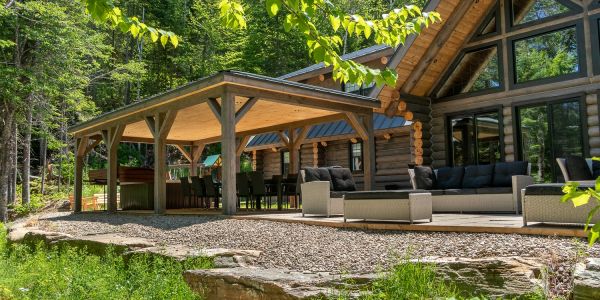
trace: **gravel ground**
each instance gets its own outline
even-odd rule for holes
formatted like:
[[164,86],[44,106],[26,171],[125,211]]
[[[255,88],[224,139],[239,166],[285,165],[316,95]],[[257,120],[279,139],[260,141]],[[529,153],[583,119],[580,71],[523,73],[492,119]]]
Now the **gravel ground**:
[[600,257],[600,246],[587,250],[584,241],[571,238],[549,237],[502,234],[481,234],[420,232],[370,231],[343,229],[266,221],[242,220],[229,219],[218,216],[178,216],[86,214],[49,213],[39,217],[38,226],[49,230],[62,232],[74,235],[82,235],[104,233],[118,233],[127,236],[147,238],[160,244],[182,244],[197,248],[214,248],[247,249],[264,251],[258,262],[263,267],[279,267],[297,270],[336,272],[371,272],[395,262],[398,255],[403,255],[408,252],[413,256],[443,256],[477,258],[482,257],[505,256],[539,257],[557,263],[572,261],[582,250],[592,256]]

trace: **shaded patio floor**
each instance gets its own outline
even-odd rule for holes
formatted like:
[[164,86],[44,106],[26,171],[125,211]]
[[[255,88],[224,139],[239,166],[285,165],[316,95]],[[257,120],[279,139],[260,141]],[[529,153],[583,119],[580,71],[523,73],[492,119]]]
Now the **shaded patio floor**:
[[[246,220],[260,220],[291,223],[339,228],[351,228],[369,230],[427,231],[432,232],[451,232],[484,233],[518,234],[533,235],[558,236],[584,237],[588,236],[583,230],[583,226],[555,224],[547,224],[531,222],[527,227],[523,226],[522,215],[507,214],[433,214],[433,222],[418,221],[411,225],[406,221],[368,221],[348,219],[345,224],[342,216],[326,217],[308,215],[304,218],[299,210],[271,211],[258,211],[241,209],[231,218]],[[220,215],[222,210],[192,209],[168,209],[166,215]],[[152,214],[152,211],[143,210],[122,211],[118,213],[133,214]]]

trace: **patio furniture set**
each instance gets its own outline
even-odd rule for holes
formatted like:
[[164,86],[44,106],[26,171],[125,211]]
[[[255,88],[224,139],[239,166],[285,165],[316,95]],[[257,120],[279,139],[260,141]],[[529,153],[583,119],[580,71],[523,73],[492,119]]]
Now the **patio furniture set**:
[[[291,206],[290,198],[295,200],[299,198],[296,191],[297,175],[290,174],[284,178],[282,175],[275,175],[270,179],[264,179],[264,173],[253,171],[253,172],[236,173],[237,208],[241,208],[243,199],[246,209],[250,208],[259,210],[263,208],[263,202],[268,208],[272,208],[272,198],[277,197],[277,209],[282,210],[284,200],[286,200],[286,206]],[[180,177],[179,179],[183,196],[186,201],[185,207],[190,208],[220,208],[221,188],[221,183],[215,180],[210,176],[205,177],[193,176],[188,177]]]
[[[571,203],[560,203],[563,184],[535,184],[531,173],[531,165],[527,162],[518,161],[514,162],[503,162],[490,165],[477,165],[461,167],[445,167],[434,170],[430,167],[420,166],[408,170],[413,190],[356,191],[356,185],[349,169],[338,167],[305,168],[300,171],[300,186],[302,201],[302,215],[323,215],[329,217],[333,215],[343,215],[345,222],[350,219],[398,221],[407,221],[411,223],[418,220],[425,220],[432,222],[432,213],[460,212],[495,213],[522,213],[525,227],[529,222],[581,224],[585,221],[590,210],[594,207],[594,203],[575,208]],[[600,175],[600,163],[578,157],[568,157],[558,161],[566,179],[581,181],[581,188],[594,187],[593,179]],[[592,220],[600,222],[600,217]]]

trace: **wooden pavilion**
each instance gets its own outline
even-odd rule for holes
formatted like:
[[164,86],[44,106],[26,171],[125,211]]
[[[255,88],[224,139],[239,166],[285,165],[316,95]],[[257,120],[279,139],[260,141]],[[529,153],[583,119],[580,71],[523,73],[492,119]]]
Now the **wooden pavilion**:
[[[284,80],[235,71],[223,71],[214,75],[99,116],[70,128],[70,133],[77,139],[75,185],[75,211],[81,211],[84,157],[94,146],[103,141],[107,145],[108,159],[107,177],[108,211],[117,211],[117,149],[120,142],[141,142],[154,144],[154,213],[164,213],[166,209],[166,145],[176,145],[190,161],[194,171],[205,145],[217,142],[222,143],[222,184],[223,210],[226,215],[236,213],[236,163],[250,137],[259,133],[278,131],[292,148],[301,144],[308,132],[309,125],[332,120],[346,119],[365,141],[373,141],[373,109],[380,106],[379,100],[373,98]],[[374,160],[365,160],[366,178],[365,188],[370,189],[372,185],[370,180],[374,164]],[[297,156],[291,155],[291,169],[298,169]],[[373,143],[367,143],[365,150],[372,158]]]

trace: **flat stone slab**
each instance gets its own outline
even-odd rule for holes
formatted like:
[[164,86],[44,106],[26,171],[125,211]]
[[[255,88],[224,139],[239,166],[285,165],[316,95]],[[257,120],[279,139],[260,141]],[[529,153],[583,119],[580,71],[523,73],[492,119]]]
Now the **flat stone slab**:
[[584,263],[580,263],[576,265],[574,273],[574,280],[573,299],[578,300],[591,300],[600,299],[600,258],[588,258]]
[[183,245],[173,245],[169,246],[152,246],[128,252],[127,254],[136,254],[149,253],[173,258],[181,261],[193,257],[202,257],[213,258],[215,267],[219,268],[228,267],[247,267],[253,265],[262,252],[255,250],[241,250],[221,248],[207,249],[199,249],[190,247]]
[[352,278],[352,281],[358,284],[371,282],[375,277],[374,275],[354,276],[336,276],[325,273],[310,273],[296,272],[280,269],[246,268],[223,268],[204,270],[192,270],[184,272],[184,277],[189,286],[197,293],[202,295],[207,299],[234,299],[255,300],[278,299],[289,300],[294,299],[322,299],[335,292],[335,288],[344,285],[345,280]]
[[419,261],[434,264],[439,275],[443,276],[445,280],[452,283],[461,291],[474,295],[483,294],[493,298],[499,297],[506,298],[510,298],[529,293],[541,286],[541,282],[540,277],[543,264],[535,258],[511,257],[496,257],[472,259],[466,258],[444,257],[427,257]]

